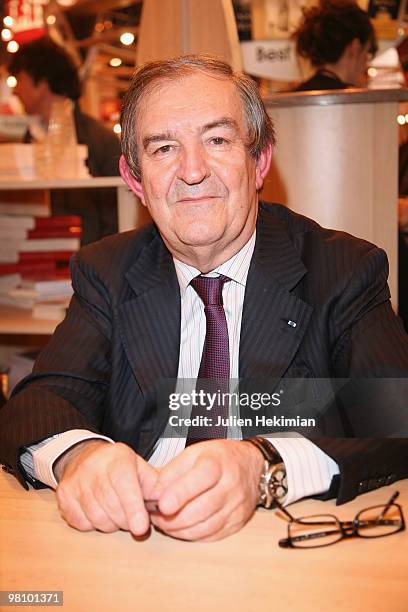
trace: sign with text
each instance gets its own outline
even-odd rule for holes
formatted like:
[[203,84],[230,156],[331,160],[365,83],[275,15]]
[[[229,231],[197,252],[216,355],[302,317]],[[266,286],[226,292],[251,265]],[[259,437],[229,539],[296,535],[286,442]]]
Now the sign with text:
[[43,7],[47,0],[6,0],[4,8],[4,15],[12,16],[13,22],[12,29],[14,33],[13,39],[20,43],[26,43],[45,34],[45,29],[43,17]]
[[254,76],[283,81],[291,81],[300,80],[301,78],[297,60],[294,41],[284,39],[278,39],[276,40],[268,40],[246,41],[241,43],[244,71]]

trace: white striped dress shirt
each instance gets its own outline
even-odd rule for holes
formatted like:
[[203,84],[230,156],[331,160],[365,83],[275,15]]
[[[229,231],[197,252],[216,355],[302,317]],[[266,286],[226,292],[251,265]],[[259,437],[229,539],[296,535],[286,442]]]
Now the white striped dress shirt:
[[[328,490],[332,477],[339,472],[337,464],[310,441],[296,434],[284,433],[267,436],[281,455],[286,467],[288,482],[288,493],[285,500],[286,505],[303,497],[322,493]],[[181,295],[181,328],[178,379],[180,383],[197,378],[206,330],[206,322],[203,303],[189,282],[201,272],[197,269],[178,260],[174,259]],[[230,377],[234,380],[238,380],[239,370],[239,348],[242,314],[246,282],[255,244],[255,232],[250,239],[238,253],[212,271],[209,275],[223,274],[232,280],[223,286],[223,299],[229,335],[230,359]],[[76,443],[85,439],[98,438],[109,440],[109,438],[81,430],[74,430],[59,435],[32,446],[21,457],[25,469],[36,478],[54,488],[58,486],[51,467],[60,454]],[[165,465],[185,448],[187,430],[183,436],[169,425],[157,443],[149,462],[156,467]],[[238,439],[242,438],[240,428],[229,428],[228,437]],[[238,406],[231,406],[231,414],[238,414]]]

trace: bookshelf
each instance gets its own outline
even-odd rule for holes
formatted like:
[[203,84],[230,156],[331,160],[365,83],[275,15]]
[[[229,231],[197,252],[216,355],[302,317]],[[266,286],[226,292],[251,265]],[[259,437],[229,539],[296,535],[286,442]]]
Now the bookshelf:
[[[5,192],[18,191],[23,201],[25,192],[29,201],[31,193],[43,192],[46,198],[51,189],[77,189],[114,187],[117,191],[118,219],[119,232],[130,230],[140,226],[148,220],[145,209],[120,177],[94,177],[96,178],[47,180],[43,179],[33,180],[0,180],[0,199]],[[44,319],[36,319],[31,316],[31,311],[19,308],[0,306],[0,344],[10,342],[12,336],[39,336],[43,337],[52,334],[59,321]]]
[[143,217],[143,208],[136,196],[131,191],[124,182],[121,177],[91,177],[93,178],[75,179],[62,179],[54,180],[50,179],[24,180],[21,179],[12,181],[0,180],[0,198],[3,191],[23,191],[27,192],[34,191],[41,191],[48,192],[53,189],[71,189],[101,188],[114,187],[117,191],[118,221],[118,226],[120,232],[129,230],[139,226]]

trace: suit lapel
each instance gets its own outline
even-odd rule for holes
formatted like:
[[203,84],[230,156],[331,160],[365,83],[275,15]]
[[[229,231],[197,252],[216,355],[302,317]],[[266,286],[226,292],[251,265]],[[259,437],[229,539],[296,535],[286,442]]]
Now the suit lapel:
[[179,286],[172,257],[157,234],[152,241],[143,251],[133,266],[128,270],[126,277],[135,295],[121,305],[119,311],[119,322],[123,344],[128,358],[142,392],[145,395],[157,388],[158,381],[177,377],[180,340],[180,295]]
[[[261,209],[258,222],[256,244],[248,276],[243,309],[239,362],[239,375],[241,379],[280,379],[288,368],[305,334],[313,308],[290,292],[307,271],[293,245],[282,222],[271,214]],[[142,393],[149,404],[157,408],[153,430],[149,427],[149,448],[161,432],[168,418],[168,404],[161,402],[157,405],[155,396],[160,380],[177,378],[179,357],[181,306],[179,286],[172,257],[157,234],[127,272],[126,277],[133,292],[130,298],[120,305],[118,315],[121,334],[124,348]]]
[[282,222],[267,211],[261,208],[258,219],[256,244],[248,276],[244,302],[240,341],[239,372],[241,379],[280,379],[288,368],[305,334],[312,312],[312,307],[290,292],[307,271],[292,243]]

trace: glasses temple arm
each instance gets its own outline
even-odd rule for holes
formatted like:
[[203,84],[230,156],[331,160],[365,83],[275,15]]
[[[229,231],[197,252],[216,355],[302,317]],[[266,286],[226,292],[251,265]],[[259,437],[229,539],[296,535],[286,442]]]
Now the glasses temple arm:
[[291,522],[296,522],[297,520],[294,516],[290,514],[290,513],[281,503],[276,500],[275,499],[276,506],[290,521]]
[[384,518],[385,513],[386,513],[395,500],[399,495],[399,491],[395,491],[391,497],[388,502],[385,506],[383,510],[379,516],[378,519],[380,519]]

